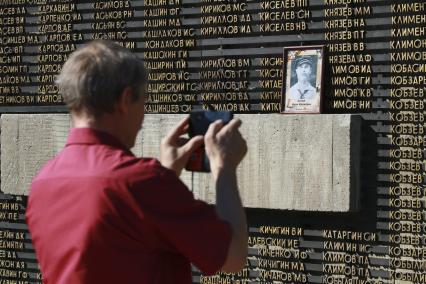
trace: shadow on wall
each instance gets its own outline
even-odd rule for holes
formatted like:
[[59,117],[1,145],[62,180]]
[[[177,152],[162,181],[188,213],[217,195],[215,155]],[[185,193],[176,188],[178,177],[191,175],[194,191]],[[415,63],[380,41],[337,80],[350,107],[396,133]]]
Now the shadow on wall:
[[366,231],[372,232],[376,230],[377,202],[377,180],[378,168],[377,145],[377,137],[369,121],[363,121],[361,140],[361,147],[359,197],[352,199],[359,204],[357,212],[324,212],[306,211],[247,208],[246,211],[250,226],[288,226],[301,227],[305,229],[330,229],[343,230]]

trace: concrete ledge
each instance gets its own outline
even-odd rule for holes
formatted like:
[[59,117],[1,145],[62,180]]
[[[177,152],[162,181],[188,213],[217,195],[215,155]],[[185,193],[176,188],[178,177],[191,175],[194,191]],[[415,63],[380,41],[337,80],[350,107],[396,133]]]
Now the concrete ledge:
[[[249,146],[249,152],[238,170],[238,174],[241,196],[245,207],[313,211],[343,212],[357,211],[359,206],[359,182],[361,122],[361,117],[356,115],[339,114],[317,115],[286,115],[274,114],[264,115],[248,114],[246,115],[237,115],[243,122],[241,130]],[[156,125],[148,132],[144,132],[142,138],[143,152],[145,156],[158,156],[158,138],[167,132],[163,128],[169,128],[183,117],[183,115],[148,115],[145,119],[145,125]],[[215,201],[215,189],[210,175],[198,173],[184,173],[182,178],[192,188],[195,195],[199,198],[212,203]]]
[[[238,170],[238,174],[241,196],[245,207],[314,211],[344,212],[357,210],[359,206],[359,167],[361,127],[361,118],[356,115],[286,115],[274,114],[264,115],[249,114],[236,116],[244,121],[241,130],[249,146],[248,154]],[[65,143],[70,124],[68,115],[1,115],[1,188],[3,192],[11,194],[27,194],[31,180],[41,166],[61,149]],[[143,128],[133,152],[137,155],[158,157],[160,140],[184,115],[152,115],[146,115]],[[198,198],[214,203],[215,199],[215,190],[210,174],[184,172],[181,177]]]

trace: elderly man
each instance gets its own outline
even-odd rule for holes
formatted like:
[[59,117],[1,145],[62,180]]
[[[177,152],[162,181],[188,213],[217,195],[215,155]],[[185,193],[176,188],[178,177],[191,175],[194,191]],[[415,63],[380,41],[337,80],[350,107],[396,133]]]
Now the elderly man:
[[[235,119],[225,126],[219,121],[212,124],[204,137],[198,136],[182,144],[182,136],[188,130],[188,119],[183,120],[162,140],[160,161],[153,159],[136,157],[128,150],[133,146],[144,117],[146,74],[143,63],[131,53],[114,43],[106,41],[95,41],[74,52],[65,64],[58,78],[59,89],[70,111],[73,124],[65,148],[45,165],[32,182],[26,216],[43,277],[44,283],[52,284],[165,283],[191,283],[191,262],[205,274],[212,274],[221,270],[227,272],[236,272],[245,266],[247,251],[247,232],[245,216],[237,189],[236,168],[246,153],[247,146],[238,129],[242,122]],[[192,152],[204,142],[211,164],[212,174],[216,184],[217,202],[214,207],[196,199],[178,177]]]

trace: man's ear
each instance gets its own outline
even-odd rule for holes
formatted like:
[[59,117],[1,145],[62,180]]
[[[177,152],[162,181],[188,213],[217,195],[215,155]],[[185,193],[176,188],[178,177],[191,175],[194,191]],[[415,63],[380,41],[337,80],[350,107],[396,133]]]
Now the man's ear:
[[129,107],[133,100],[133,95],[132,90],[130,87],[126,87],[121,93],[117,103],[117,111],[120,113],[127,114],[129,109]]

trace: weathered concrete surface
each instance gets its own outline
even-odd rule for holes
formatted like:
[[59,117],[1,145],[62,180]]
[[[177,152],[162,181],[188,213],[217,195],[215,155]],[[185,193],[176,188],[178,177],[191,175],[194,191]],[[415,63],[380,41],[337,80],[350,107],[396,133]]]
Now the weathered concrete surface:
[[[29,187],[32,179],[42,166],[46,162],[53,157],[65,146],[71,124],[70,118],[68,114],[6,114],[1,116],[1,185],[1,191],[9,194],[24,195],[28,195],[29,191]],[[132,150],[138,157],[142,155],[141,133],[140,132],[136,144]]]
[[[358,195],[360,143],[360,130],[361,120],[358,116],[350,115],[282,115],[278,114],[260,115],[237,115],[243,122],[241,130],[249,146],[248,154],[238,169],[238,176],[242,200],[245,207],[317,211],[327,211],[344,212],[358,209]],[[3,192],[14,194],[26,194],[31,180],[43,163],[55,155],[64,146],[70,124],[68,115],[3,115],[1,119],[1,161],[2,177],[1,188]],[[159,157],[159,147],[161,138],[185,115],[152,115],[146,115],[144,125],[133,151],[137,155]],[[184,171],[181,177],[198,198],[211,202],[215,201],[215,190],[210,174],[192,173]]]
[[31,181],[42,165],[62,149],[65,144],[70,124],[69,116],[65,114],[33,114],[29,115],[15,114],[1,115],[1,189],[4,193],[24,195],[28,194]]
[[[241,196],[245,207],[283,209],[310,211],[327,211],[344,212],[358,210],[358,192],[361,118],[354,115],[281,115],[277,114],[263,115],[250,115],[237,115],[243,122],[241,130],[249,146],[248,154],[238,169],[238,174]],[[145,119],[145,126],[154,125],[149,132],[144,132],[142,136],[143,152],[145,156],[158,156],[158,139],[166,132],[163,128],[169,128],[183,117],[183,115],[148,115]],[[195,195],[199,198],[213,203],[215,199],[215,191],[211,176],[207,174],[195,173],[192,180],[190,176],[184,174],[184,180],[193,190]]]

